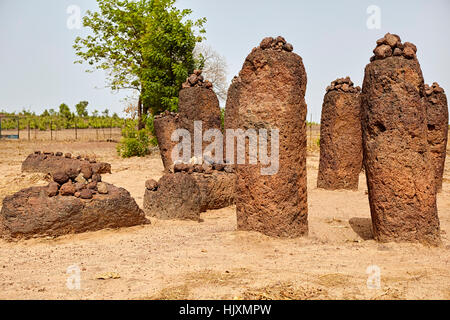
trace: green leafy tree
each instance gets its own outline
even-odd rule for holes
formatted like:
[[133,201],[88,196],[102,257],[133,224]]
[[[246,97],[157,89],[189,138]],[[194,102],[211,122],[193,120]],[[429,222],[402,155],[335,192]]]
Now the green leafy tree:
[[59,114],[65,118],[68,119],[70,119],[72,114],[70,110],[70,109],[67,104],[63,103],[59,106]]
[[87,108],[89,103],[86,101],[81,101],[75,106],[77,114],[80,117],[87,117],[88,115],[88,113]]
[[183,82],[196,66],[196,60],[193,53],[196,43],[201,42],[203,38],[205,18],[194,21],[188,18],[192,12],[190,9],[180,10],[175,7],[175,0],[97,0],[99,11],[95,12],[88,11],[83,20],[83,25],[91,29],[91,33],[85,38],[78,37],[75,41],[74,48],[77,55],[81,58],[78,62],[86,62],[94,68],[108,71],[108,86],[113,90],[130,89],[137,90],[139,97],[138,106],[139,128],[144,126],[143,115],[150,111],[153,115],[168,109],[176,111],[178,103],[178,92]]
[[106,118],[110,117],[109,116],[109,111],[110,110],[106,109],[102,112],[102,115]]

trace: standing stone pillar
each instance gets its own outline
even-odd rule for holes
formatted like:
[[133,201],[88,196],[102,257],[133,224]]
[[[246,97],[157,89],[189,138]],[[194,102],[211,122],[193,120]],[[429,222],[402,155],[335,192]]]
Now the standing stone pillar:
[[[222,133],[221,113],[219,101],[215,93],[212,89],[212,83],[206,80],[205,82],[200,70],[195,70],[194,72],[183,85],[183,89],[179,92],[179,105],[178,109],[180,122],[180,127],[189,131],[192,140],[191,149],[191,156],[194,157],[194,123],[197,121],[201,121],[202,127],[202,137],[207,130],[212,129],[217,129]],[[206,141],[202,143],[202,151],[213,142]]]
[[359,176],[361,171],[363,154],[362,149],[361,114],[360,87],[353,87],[353,83],[348,76],[347,78],[335,79],[327,89],[324,99],[322,110],[320,133],[320,160],[317,187],[332,190],[343,189],[358,190]]
[[[237,224],[239,230],[257,231],[270,236],[291,238],[306,235],[308,231],[307,210],[306,157],[306,117],[307,107],[304,99],[306,88],[307,78],[301,57],[292,52],[293,47],[281,37],[275,38],[265,38],[259,47],[254,49],[246,59],[238,78],[235,78],[230,88],[226,108],[226,129],[255,130],[261,139],[260,129],[266,129],[269,137],[267,143],[270,155],[276,148],[272,143],[271,129],[279,129],[279,144],[278,169],[270,175],[263,175],[261,169],[269,166],[258,160],[256,164],[250,164],[248,153],[246,164],[237,164],[237,185],[236,196]],[[250,141],[250,134],[245,140]],[[230,145],[227,140],[227,150]],[[261,146],[258,153],[261,155]]]
[[154,129],[158,144],[165,171],[167,172],[173,169],[172,151],[178,143],[171,140],[172,133],[179,128],[179,118],[178,114],[167,111],[159,115],[155,116],[154,121]]
[[444,90],[435,82],[431,87],[425,84],[425,92],[428,100],[427,109],[428,139],[433,165],[435,172],[435,178],[437,191],[440,192],[442,188],[444,170],[449,126],[449,116],[447,100]]
[[416,46],[407,42],[402,44],[399,36],[388,34],[379,40],[370,64],[366,65],[362,94],[362,116],[364,163],[366,172],[373,229],[375,239],[382,242],[393,241],[417,241],[437,245],[440,241],[439,221],[437,212],[434,174],[427,139],[426,107],[424,82],[421,69],[416,57]]

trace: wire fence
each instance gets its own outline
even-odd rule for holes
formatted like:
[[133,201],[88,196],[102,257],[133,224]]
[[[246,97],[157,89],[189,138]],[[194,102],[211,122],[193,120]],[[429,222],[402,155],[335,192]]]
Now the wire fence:
[[[102,126],[94,127],[87,127],[79,128],[76,121],[70,128],[65,128],[52,120],[50,120],[47,126],[43,129],[32,120],[20,120],[16,119],[12,122],[11,119],[8,119],[8,129],[5,129],[2,125],[2,120],[0,117],[0,138],[7,139],[45,141],[113,141],[111,142],[119,141],[122,135],[122,130],[126,125],[126,120],[121,121],[122,125],[120,127],[117,119],[107,122],[103,121]],[[13,127],[11,123],[18,123]]]

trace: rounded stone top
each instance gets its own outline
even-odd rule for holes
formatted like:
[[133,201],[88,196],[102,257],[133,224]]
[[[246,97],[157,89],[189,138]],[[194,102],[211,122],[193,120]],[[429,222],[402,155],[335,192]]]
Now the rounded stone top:
[[358,93],[362,90],[359,86],[355,87],[349,76],[348,76],[344,78],[339,78],[331,82],[330,87],[329,85],[326,89],[327,93],[331,91],[338,91],[343,92]]
[[381,60],[392,56],[396,56],[403,57],[407,59],[416,59],[417,47],[413,43],[409,42],[402,43],[400,37],[395,34],[388,33],[382,38],[377,40],[377,46],[373,51],[374,55],[370,59],[371,62],[377,60]]

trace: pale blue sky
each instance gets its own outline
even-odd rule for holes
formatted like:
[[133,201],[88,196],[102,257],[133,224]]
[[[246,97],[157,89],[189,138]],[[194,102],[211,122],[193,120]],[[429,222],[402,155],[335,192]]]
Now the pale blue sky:
[[[282,35],[294,45],[294,51],[302,56],[308,76],[308,82],[306,100],[314,121],[319,121],[324,92],[327,85],[336,78],[349,75],[357,85],[361,85],[365,66],[368,62],[377,39],[387,32],[399,34],[403,40],[415,43],[418,48],[418,57],[427,83],[438,82],[446,91],[450,90],[449,60],[450,0],[417,1],[345,0],[336,1],[262,0],[179,0],[176,5],[180,8],[192,8],[196,17],[207,17],[207,43],[226,58],[228,65],[228,76],[229,80],[238,73],[246,57],[253,47],[257,46],[263,37]],[[66,12],[68,5],[77,5],[84,11],[96,8],[95,0],[0,0],[0,110],[19,111],[24,108],[41,113],[46,108],[57,108],[60,103],[65,102],[72,108],[80,100],[90,101],[89,110],[109,108],[113,112],[121,113],[124,107],[123,99],[129,92],[114,94],[105,88],[104,73],[85,73],[85,65],[73,64],[75,57],[72,45],[75,37],[84,34],[84,30],[70,30],[65,26],[68,16]],[[368,5],[378,5],[381,10],[381,30],[370,30],[365,26],[369,16],[366,12]]]

